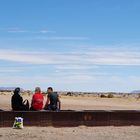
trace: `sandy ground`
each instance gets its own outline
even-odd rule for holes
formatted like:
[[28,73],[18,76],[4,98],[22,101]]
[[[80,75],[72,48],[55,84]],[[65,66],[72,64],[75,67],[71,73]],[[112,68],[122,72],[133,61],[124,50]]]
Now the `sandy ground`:
[[10,128],[1,128],[0,131],[0,140],[13,140],[17,139],[24,140],[63,140],[103,140],[139,140],[140,138],[140,127],[99,127],[88,127],[80,126],[82,127],[68,128],[57,128],[49,127],[45,128],[39,127],[40,128],[34,127],[28,127],[21,130],[17,130]]
[[[17,139],[24,140],[45,140],[43,139],[52,140],[73,140],[71,139],[78,140],[106,140],[104,139],[111,140],[139,140],[140,138],[140,127],[131,126],[129,127],[89,127],[82,126],[78,127],[63,128],[45,127],[25,127],[25,128],[21,130],[17,130],[10,128],[0,128],[0,140],[13,140]],[[75,97],[63,96],[61,97],[62,105],[62,109],[67,110],[99,110],[99,109],[103,110],[116,109],[118,110],[125,109],[129,110],[134,109],[140,109],[140,101],[135,98],[109,98],[89,97],[80,97],[82,96]],[[11,95],[0,95],[0,108],[4,110],[9,110],[12,108],[10,107],[11,101]],[[27,100],[31,101],[31,96],[23,96],[24,99],[29,99]],[[45,105],[46,98],[45,96],[45,100],[44,103]]]
[[[61,98],[62,105],[62,109],[65,110],[124,110],[140,110],[140,98],[139,100],[135,98],[108,98],[90,97],[80,97],[82,96],[77,97],[63,96]],[[10,110],[11,108],[11,95],[0,95],[0,108],[4,110]],[[31,96],[23,96],[24,99],[28,99],[31,103]],[[44,105],[47,98],[45,96]]]

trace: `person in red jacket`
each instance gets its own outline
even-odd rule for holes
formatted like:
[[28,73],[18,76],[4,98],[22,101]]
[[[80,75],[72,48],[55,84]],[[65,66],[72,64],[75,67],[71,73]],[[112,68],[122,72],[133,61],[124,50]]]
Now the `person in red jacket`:
[[31,106],[30,110],[35,111],[39,111],[43,109],[43,104],[44,98],[42,92],[41,94],[41,90],[40,87],[36,87],[35,89],[35,93],[33,95],[32,99]]

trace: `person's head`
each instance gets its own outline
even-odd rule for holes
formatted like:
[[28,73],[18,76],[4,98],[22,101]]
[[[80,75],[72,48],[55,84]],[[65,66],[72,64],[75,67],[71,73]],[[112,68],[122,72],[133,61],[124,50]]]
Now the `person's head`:
[[19,94],[20,92],[20,88],[18,86],[16,89],[15,87],[14,94]]
[[41,92],[41,88],[40,87],[36,87],[35,90],[36,93],[40,93]]
[[53,92],[53,88],[52,87],[48,87],[47,92],[48,93],[52,93]]

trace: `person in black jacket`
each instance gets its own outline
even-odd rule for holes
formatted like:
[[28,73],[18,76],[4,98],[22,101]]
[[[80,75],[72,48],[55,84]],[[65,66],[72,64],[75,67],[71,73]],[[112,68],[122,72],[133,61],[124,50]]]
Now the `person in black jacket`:
[[13,95],[11,100],[11,104],[13,111],[28,111],[29,109],[29,101],[27,100],[26,99],[23,103],[23,99],[20,95],[20,88],[16,88],[14,91],[14,95]]

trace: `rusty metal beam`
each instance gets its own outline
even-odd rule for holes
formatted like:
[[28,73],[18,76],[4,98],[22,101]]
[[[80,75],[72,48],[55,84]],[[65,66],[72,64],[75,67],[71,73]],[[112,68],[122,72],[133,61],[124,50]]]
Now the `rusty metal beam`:
[[61,127],[74,127],[82,125],[89,126],[128,126],[132,125],[136,126],[140,126],[140,111],[136,110],[129,110],[131,111],[125,110],[91,110],[87,111],[71,111],[51,112],[47,112],[43,111],[37,112],[22,112],[4,111],[0,111],[0,127],[12,127],[14,120],[15,117],[23,117],[24,119],[24,126],[40,126],[44,127],[48,126]]

